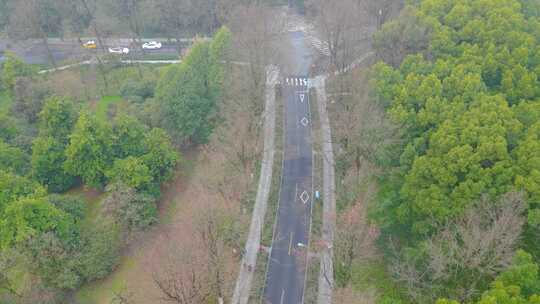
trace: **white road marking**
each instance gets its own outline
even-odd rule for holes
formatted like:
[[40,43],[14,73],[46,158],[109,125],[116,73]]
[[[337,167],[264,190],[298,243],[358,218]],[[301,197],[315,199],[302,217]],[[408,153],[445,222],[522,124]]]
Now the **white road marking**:
[[305,94],[300,94],[299,97],[301,102],[303,103],[305,98]]
[[309,86],[309,79],[306,77],[286,77],[285,80],[286,85],[291,86],[300,87]]
[[285,291],[283,288],[282,291],[280,300],[280,304],[283,304],[284,299]]
[[307,127],[309,123],[309,121],[305,116],[301,121],[302,125],[304,125],[304,127]]
[[309,193],[308,195],[307,191],[305,191],[301,194],[300,198],[305,205],[309,199]]

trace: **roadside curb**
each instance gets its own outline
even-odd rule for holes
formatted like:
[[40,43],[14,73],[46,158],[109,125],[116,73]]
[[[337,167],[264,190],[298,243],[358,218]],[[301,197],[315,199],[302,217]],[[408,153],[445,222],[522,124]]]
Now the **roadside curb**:
[[275,127],[276,121],[275,86],[278,81],[279,69],[275,66],[268,66],[266,69],[266,101],[264,115],[264,142],[263,157],[261,165],[261,170],[257,194],[248,236],[245,247],[245,253],[242,259],[238,278],[236,282],[232,300],[232,304],[247,304],[250,294],[253,276],[253,269],[255,269],[257,259],[257,255],[259,251],[262,231],[271,187],[275,149]]
[[319,284],[317,302],[319,304],[328,304],[332,303],[332,291],[334,286],[333,269],[333,244],[334,238],[336,206],[335,193],[335,182],[334,159],[331,130],[327,110],[325,83],[327,77],[323,76],[319,76],[314,79],[314,84],[317,94],[317,105],[321,127],[322,139],[323,167],[323,215],[322,240],[326,246],[320,253],[321,261],[319,276]]

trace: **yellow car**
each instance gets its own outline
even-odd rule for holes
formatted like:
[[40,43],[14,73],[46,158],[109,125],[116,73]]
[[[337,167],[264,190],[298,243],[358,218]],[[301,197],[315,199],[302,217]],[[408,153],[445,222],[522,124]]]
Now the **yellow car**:
[[90,49],[96,49],[97,47],[96,43],[94,42],[96,41],[91,40],[89,41],[88,41],[83,44],[83,48]]

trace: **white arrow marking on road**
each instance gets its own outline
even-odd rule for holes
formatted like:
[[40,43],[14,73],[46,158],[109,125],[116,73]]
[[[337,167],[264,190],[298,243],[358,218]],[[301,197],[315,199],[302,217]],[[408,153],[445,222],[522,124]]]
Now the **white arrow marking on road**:
[[305,205],[309,199],[309,194],[305,191],[301,194],[300,198]]
[[300,98],[300,100],[303,104],[305,97],[305,95],[304,94],[300,94],[299,96]]
[[309,121],[305,116],[301,121],[302,125],[303,124],[306,128],[309,123]]

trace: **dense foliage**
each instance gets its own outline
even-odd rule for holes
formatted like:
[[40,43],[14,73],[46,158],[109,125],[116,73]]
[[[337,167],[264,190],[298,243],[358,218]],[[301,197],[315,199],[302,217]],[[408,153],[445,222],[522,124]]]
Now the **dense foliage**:
[[[476,1],[422,0],[406,8],[400,18],[384,26],[376,38],[379,48],[391,47],[395,52],[379,51],[390,65],[381,62],[375,66],[373,83],[376,99],[385,109],[391,120],[402,129],[399,143],[390,147],[390,157],[380,163],[387,169],[381,179],[378,203],[372,213],[382,229],[385,237],[399,238],[402,247],[415,252],[421,252],[427,238],[437,233],[447,222],[459,218],[481,197],[495,198],[512,191],[522,191],[528,204],[524,215],[529,219],[521,245],[538,258],[540,251],[537,244],[540,219],[540,145],[540,20],[538,16],[539,2],[511,0],[488,0]],[[490,301],[490,297],[519,296],[519,290],[508,285],[520,283],[497,280],[479,303],[508,303],[502,300]],[[445,281],[447,295],[462,300],[478,297],[478,291],[463,296],[466,287],[455,281]],[[524,298],[530,298],[530,303],[537,303],[538,297],[528,292]]]
[[[218,120],[218,104],[221,99],[224,75],[224,62],[231,38],[228,30],[224,28],[217,33],[214,39],[197,43],[182,64],[164,68],[164,74],[157,69],[131,67],[109,71],[115,80],[108,85],[108,90],[125,96],[125,105],[115,109],[94,107],[73,98],[52,95],[53,90],[47,78],[40,75],[9,52],[2,68],[0,93],[7,94],[11,102],[6,112],[0,110],[0,290],[16,295],[22,287],[17,286],[17,271],[25,272],[38,283],[31,287],[37,290],[63,291],[76,289],[86,282],[106,277],[117,265],[122,247],[140,231],[157,222],[157,200],[161,194],[161,186],[172,178],[180,158],[169,134],[179,143],[205,143]],[[68,193],[77,186],[94,189],[101,196],[98,202],[85,201]],[[154,97],[159,74],[161,78]]]
[[170,67],[160,80],[156,91],[156,95],[163,117],[163,125],[174,137],[175,141],[182,143],[205,143],[212,132],[217,121],[218,103],[222,93],[224,56],[229,47],[231,34],[227,28],[221,28],[210,42],[206,41],[196,42],[184,59],[181,64]]

